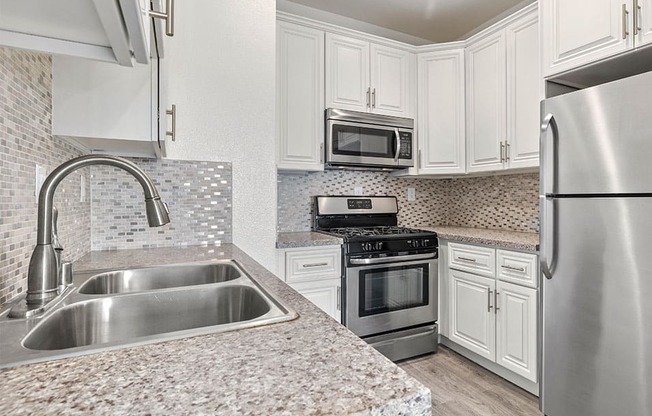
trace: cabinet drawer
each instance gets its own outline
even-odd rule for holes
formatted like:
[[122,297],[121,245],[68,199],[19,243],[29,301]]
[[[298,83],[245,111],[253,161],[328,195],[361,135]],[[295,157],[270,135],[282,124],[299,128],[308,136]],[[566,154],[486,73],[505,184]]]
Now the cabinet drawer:
[[535,288],[538,286],[538,267],[537,256],[533,254],[508,251],[499,249],[497,252],[497,269],[498,279],[504,281]]
[[285,277],[286,282],[294,282],[318,279],[335,278],[341,277],[341,250],[339,249],[316,250],[294,251],[286,252],[285,259]]
[[449,267],[455,269],[469,272],[488,277],[495,277],[495,249],[454,243],[449,243]]

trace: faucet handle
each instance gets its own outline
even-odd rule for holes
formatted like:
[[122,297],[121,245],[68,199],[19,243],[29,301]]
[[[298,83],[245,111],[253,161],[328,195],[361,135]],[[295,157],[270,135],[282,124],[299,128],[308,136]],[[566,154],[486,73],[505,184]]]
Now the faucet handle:
[[59,271],[59,285],[62,287],[66,287],[72,285],[73,269],[72,262],[68,261],[64,261],[60,264]]

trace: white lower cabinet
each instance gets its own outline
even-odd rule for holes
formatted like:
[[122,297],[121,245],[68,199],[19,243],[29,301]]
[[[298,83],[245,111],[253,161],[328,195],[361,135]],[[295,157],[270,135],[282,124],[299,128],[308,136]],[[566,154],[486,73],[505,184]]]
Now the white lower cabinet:
[[341,322],[341,279],[330,279],[311,282],[295,283],[289,285],[297,291],[303,296],[329,315],[339,322]]
[[496,333],[495,328],[495,319],[491,304],[496,285],[495,280],[456,270],[450,270],[450,319],[449,330],[451,340],[492,361],[495,356]]
[[290,248],[277,250],[277,275],[283,279],[286,283],[326,313],[341,323],[341,280],[342,270],[340,246],[323,246],[319,247]]
[[537,356],[537,290],[499,281],[496,285],[496,333],[497,341],[496,362],[501,365],[533,382],[537,382],[537,370],[536,366]]
[[[538,291],[535,277],[538,273],[535,254],[442,241],[439,248],[443,250],[440,274],[441,305],[442,336],[455,345],[462,347],[463,352],[470,351],[469,358],[477,360],[491,370],[532,391],[538,381],[537,357]],[[476,269],[470,268],[463,262],[455,261],[460,257],[472,259],[472,253],[482,253],[492,269],[490,273],[482,268]],[[510,379],[505,373],[519,375]]]

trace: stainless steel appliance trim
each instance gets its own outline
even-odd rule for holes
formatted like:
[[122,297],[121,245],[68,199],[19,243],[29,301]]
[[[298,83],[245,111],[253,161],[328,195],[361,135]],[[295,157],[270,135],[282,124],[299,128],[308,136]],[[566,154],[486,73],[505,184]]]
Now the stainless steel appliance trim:
[[394,161],[398,163],[398,161],[400,154],[401,146],[401,142],[400,133],[398,127],[394,129],[396,140],[396,144]]
[[345,274],[345,318],[344,322],[347,327],[358,336],[367,336],[417,325],[435,322],[438,316],[438,279],[437,258],[424,261],[399,262],[396,266],[428,265],[428,297],[429,301],[427,305],[397,310],[376,315],[358,317],[359,303],[359,280],[360,272],[366,270],[372,270],[378,267],[370,265],[358,267],[347,267]]
[[394,128],[395,127],[406,129],[414,129],[414,120],[409,118],[398,117],[369,113],[346,110],[330,108],[326,110],[326,120],[349,121],[349,122],[360,123],[390,127]]
[[[396,197],[376,197],[354,196],[317,196],[316,199],[317,212],[321,215],[335,215],[358,214],[398,214],[398,206]],[[349,209],[347,203],[348,199],[370,199],[372,204],[372,209]]]
[[435,324],[386,334],[364,338],[366,342],[392,361],[396,361],[412,357],[437,351],[438,346],[437,341],[438,331],[437,324]]
[[356,265],[371,265],[375,264],[398,263],[403,261],[422,260],[432,259],[436,257],[436,253],[429,253],[425,254],[419,254],[387,257],[379,258],[353,259],[349,260],[351,264]]
[[[551,272],[553,261],[554,251],[555,213],[554,214],[555,204],[553,199],[547,196],[554,193],[556,180],[555,169],[556,142],[558,139],[558,127],[555,119],[552,114],[547,114],[543,119],[541,127],[540,147],[541,163],[541,187],[540,210],[541,216],[540,239],[540,247],[539,260],[542,273],[549,279],[553,277]],[[547,134],[549,128],[552,132],[552,139],[548,145]]]

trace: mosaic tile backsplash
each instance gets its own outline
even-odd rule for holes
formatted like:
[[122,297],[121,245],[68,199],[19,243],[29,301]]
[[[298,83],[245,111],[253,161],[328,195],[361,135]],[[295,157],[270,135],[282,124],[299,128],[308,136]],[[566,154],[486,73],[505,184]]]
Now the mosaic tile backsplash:
[[161,227],[148,228],[142,188],[132,176],[119,169],[107,166],[93,166],[91,183],[92,201],[92,250],[99,250],[200,245],[216,245],[232,242],[231,218],[232,214],[232,172],[230,163],[171,160],[160,160],[135,158],[131,159],[148,174],[158,188],[162,201],[168,204],[171,222]]
[[[354,195],[356,187],[361,187],[363,195],[394,195],[398,197],[399,209],[399,225],[414,227],[426,225],[450,225],[483,228],[492,228],[516,231],[538,232],[539,224],[538,188],[539,184],[538,173],[531,173],[482,177],[447,179],[397,178],[383,172],[327,171],[303,174],[278,173],[278,232],[307,231],[311,229],[312,209],[312,197],[316,195]],[[407,201],[407,188],[416,188],[416,201]]]
[[[0,48],[0,257],[0,306],[25,290],[29,260],[36,240],[37,204],[35,193],[35,168],[37,164],[50,172],[62,162],[82,154],[83,152],[51,136],[51,56],[10,49]],[[60,184],[55,194],[54,204],[59,210],[58,231],[64,249],[64,259],[76,260],[90,250],[90,171],[86,168],[73,173]],[[82,177],[84,177],[85,199],[81,200]]]

